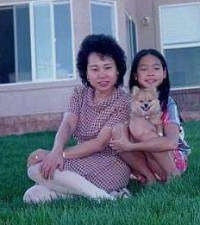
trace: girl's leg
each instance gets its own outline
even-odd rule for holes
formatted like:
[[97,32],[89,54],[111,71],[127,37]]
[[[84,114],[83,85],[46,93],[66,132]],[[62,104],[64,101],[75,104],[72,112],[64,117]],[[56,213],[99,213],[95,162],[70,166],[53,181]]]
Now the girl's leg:
[[[121,158],[131,167],[132,171],[133,178],[137,179],[138,180],[142,183],[152,183],[156,181],[157,180],[161,181],[165,181],[166,179],[166,174],[162,167],[158,164],[156,160],[150,159],[148,164],[146,160],[150,157],[146,157],[146,153],[142,152],[124,152],[120,154]],[[143,119],[139,119],[137,120],[131,120],[130,125],[129,123],[129,128],[122,124],[119,125],[114,128],[112,132],[112,138],[115,139],[119,139],[121,136],[121,131],[130,141],[132,138],[132,136],[140,137],[141,138],[142,137],[141,141],[154,137],[157,137],[157,133],[156,135],[155,132],[148,132],[148,137],[144,136],[143,133],[144,128],[143,127],[149,126],[146,126],[150,124],[145,120]],[[142,129],[134,129],[134,127],[138,127]],[[148,165],[149,163],[151,166],[150,168]]]
[[[156,179],[152,172],[149,168],[147,162],[145,154],[142,152],[125,152],[120,154],[121,158],[130,166],[132,171],[133,171],[133,177],[135,177],[142,183],[152,183],[156,181]],[[135,172],[137,173],[134,173]]]
[[105,191],[99,188],[87,180],[85,178],[74,172],[68,171],[63,171],[55,170],[54,176],[53,179],[49,180],[43,178],[40,173],[40,164],[36,164],[38,165],[31,166],[28,170],[28,175],[31,179],[37,183],[42,185],[48,188],[48,189],[56,191],[56,193],[80,195],[91,198],[104,198],[113,200],[114,198]]
[[[152,182],[154,181],[154,177],[152,173],[147,166],[145,156],[143,153],[139,152],[122,152],[121,154],[120,152],[120,157],[131,167],[132,175],[131,173],[131,178],[135,179],[141,182],[142,183]],[[126,126],[128,125],[120,124],[116,126],[115,126],[112,131],[112,139],[119,139],[121,136],[121,132],[129,139],[131,138],[129,134],[129,128]]]
[[172,150],[174,151],[168,151],[156,153],[152,153],[152,155],[156,161],[160,164],[165,171],[168,179],[171,177],[175,176],[179,176],[186,170],[187,166],[187,160],[185,156],[183,155],[181,151],[177,150]]
[[145,152],[144,154],[145,154],[147,162],[147,165],[154,175],[154,177],[155,177],[157,181],[166,182],[167,180],[168,175],[164,169],[159,162],[159,161],[156,160],[152,154],[152,153]]

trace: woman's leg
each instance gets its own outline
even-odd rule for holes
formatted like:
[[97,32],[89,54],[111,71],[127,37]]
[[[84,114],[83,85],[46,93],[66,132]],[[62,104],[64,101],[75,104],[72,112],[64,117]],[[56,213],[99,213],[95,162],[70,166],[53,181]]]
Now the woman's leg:
[[51,201],[55,199],[61,198],[65,198],[68,196],[63,194],[62,194],[58,192],[51,190],[45,186],[44,185],[36,184],[30,188],[25,192],[23,197],[23,201],[27,203],[37,203]]
[[28,175],[31,179],[37,183],[46,187],[51,190],[53,190],[57,193],[67,194],[80,195],[91,198],[104,198],[113,200],[114,198],[106,192],[103,190],[99,188],[87,180],[85,178],[74,172],[68,171],[63,171],[55,170],[54,176],[53,179],[49,180],[43,178],[40,173],[40,164],[36,164],[38,165],[31,166],[28,170]]

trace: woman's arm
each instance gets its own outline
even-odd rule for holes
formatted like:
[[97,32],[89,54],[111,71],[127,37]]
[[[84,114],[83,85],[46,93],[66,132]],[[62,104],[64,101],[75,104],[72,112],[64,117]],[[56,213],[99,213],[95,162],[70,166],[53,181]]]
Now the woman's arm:
[[174,149],[178,146],[179,132],[179,126],[174,123],[170,123],[165,125],[164,130],[164,136],[162,137],[158,136],[154,138],[152,138],[148,140],[142,141],[144,140],[139,140],[139,142],[131,142],[128,138],[124,131],[121,132],[121,138],[116,140],[112,140],[110,143],[111,147],[116,150],[120,152],[127,151],[137,151],[156,152],[160,152]]
[[[65,144],[71,135],[74,129],[76,124],[76,120],[77,120],[75,116],[71,114],[72,115],[70,115],[66,113],[63,118],[62,122],[55,137],[53,148],[52,150],[55,154],[62,155],[63,149]],[[27,165],[30,166],[39,162],[43,161],[43,160],[50,152],[50,151],[43,149],[37,149],[36,151],[32,152],[29,156],[27,161]]]
[[95,138],[72,147],[67,148],[65,152],[64,150],[63,157],[68,159],[75,158],[79,158],[87,156],[100,151],[104,150],[105,146],[108,144],[112,134],[112,128],[108,127],[103,127],[98,136]]
[[57,169],[63,170],[63,149],[65,144],[70,137],[74,130],[76,126],[78,119],[78,117],[74,114],[70,113],[66,113],[64,116],[62,121],[55,138],[53,148],[51,152],[47,154],[43,160],[42,161],[40,169],[41,170],[41,174],[44,178],[49,179],[47,178],[52,178],[55,170],[55,169],[59,168]]
[[74,131],[75,130],[78,119],[78,117],[74,114],[72,114],[66,113],[63,118],[62,122],[59,128],[55,137],[54,144],[52,150],[53,152],[60,153],[62,154],[63,152],[64,146],[65,144],[69,139]]

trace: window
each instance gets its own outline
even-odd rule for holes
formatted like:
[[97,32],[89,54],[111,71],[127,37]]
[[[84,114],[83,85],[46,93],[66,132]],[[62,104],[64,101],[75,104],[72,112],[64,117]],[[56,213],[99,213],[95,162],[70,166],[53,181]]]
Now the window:
[[130,16],[129,17],[126,13],[126,26],[127,36],[126,34],[127,38],[127,61],[128,67],[130,67],[133,59],[136,53],[137,49],[136,40],[136,36],[135,25],[133,21]]
[[190,3],[192,4],[169,5],[160,6],[160,19],[161,41],[162,48],[168,64],[170,76],[172,87],[179,88],[200,86],[200,31],[199,27],[200,19],[200,3]]
[[53,81],[61,79],[68,79],[72,77],[73,71],[71,27],[70,5],[68,1],[46,2],[39,1],[35,2],[21,4],[4,7],[0,7],[0,83],[11,83],[37,81]]
[[114,36],[115,37],[116,37],[116,33],[115,16],[115,7],[114,2],[96,1],[91,1],[91,17],[92,33],[97,34],[101,34],[101,33]]

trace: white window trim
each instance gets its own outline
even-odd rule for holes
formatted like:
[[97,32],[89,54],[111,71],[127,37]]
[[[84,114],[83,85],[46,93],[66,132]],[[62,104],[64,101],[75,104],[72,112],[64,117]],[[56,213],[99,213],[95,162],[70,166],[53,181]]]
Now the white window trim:
[[[15,74],[16,80],[18,80],[18,75],[19,77],[18,73],[19,75],[18,71],[19,73],[18,68],[18,56],[17,58],[18,52],[17,41],[17,37],[16,32],[12,32],[14,33],[14,46],[15,54],[14,52],[15,62],[15,72],[16,76]],[[14,8],[14,15],[13,13],[14,19],[14,28],[16,31],[16,25],[17,27],[16,22],[16,8]]]
[[52,37],[51,35],[52,45],[52,56],[53,72],[53,80],[56,80],[56,55],[55,51],[56,53],[56,48],[55,44],[56,42],[55,35],[55,31],[54,27],[55,27],[54,21],[53,17],[54,19],[54,4],[50,4],[50,14],[51,20],[50,18],[51,24],[51,31]]
[[135,29],[135,35],[136,41],[135,39],[136,45],[136,53],[138,50],[138,34],[137,36],[138,32],[137,23],[136,25],[135,21],[131,15],[129,15],[129,14],[126,10],[125,12],[125,16],[127,16],[129,20],[130,20],[134,23]]
[[36,68],[35,53],[34,48],[35,50],[35,37],[34,39],[35,35],[34,23],[33,8],[33,3],[30,3],[29,12],[30,29],[30,34],[31,50],[31,58],[32,62],[31,66],[32,70],[32,81],[30,81],[30,83],[34,82],[38,82],[36,80]]
[[72,60],[73,66],[72,64],[73,74],[71,74],[71,78],[68,78],[68,80],[77,80],[77,73],[75,72],[76,70],[76,61],[75,46],[75,32],[74,21],[73,6],[73,0],[68,0],[70,7],[70,11],[71,27],[71,32],[72,48]]
[[173,49],[177,48],[175,49],[181,48],[185,48],[196,47],[200,47],[200,42],[194,42],[196,43],[188,44],[189,43],[185,44],[178,44],[168,45],[164,45],[163,49]]

